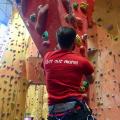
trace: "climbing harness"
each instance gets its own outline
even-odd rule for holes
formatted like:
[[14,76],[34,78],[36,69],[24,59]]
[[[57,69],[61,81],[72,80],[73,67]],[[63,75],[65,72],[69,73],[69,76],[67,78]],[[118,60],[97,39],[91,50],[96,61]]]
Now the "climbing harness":
[[[91,109],[89,108],[87,104],[83,101],[79,101],[77,100],[75,101],[63,103],[58,104],[50,106],[49,109],[49,115],[48,120],[97,120],[93,117]],[[70,106],[71,103],[71,108]],[[77,108],[79,109],[76,109]]]
[[88,115],[87,118],[87,120],[95,120],[93,116],[94,115]]

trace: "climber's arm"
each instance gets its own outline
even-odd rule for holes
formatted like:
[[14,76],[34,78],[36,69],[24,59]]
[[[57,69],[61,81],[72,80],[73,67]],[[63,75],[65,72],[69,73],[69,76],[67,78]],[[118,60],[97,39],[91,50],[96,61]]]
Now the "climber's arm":
[[92,64],[85,58],[84,57],[83,68],[83,73],[85,76],[87,81],[89,81],[89,83],[93,83],[94,81],[94,68]]
[[88,80],[91,85],[94,81],[94,74],[90,74],[92,75],[85,75],[87,82]]

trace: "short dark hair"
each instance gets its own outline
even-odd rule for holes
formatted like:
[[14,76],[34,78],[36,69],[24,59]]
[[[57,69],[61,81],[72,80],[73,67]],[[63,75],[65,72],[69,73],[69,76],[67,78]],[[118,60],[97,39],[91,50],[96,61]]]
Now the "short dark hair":
[[76,36],[76,31],[72,28],[64,26],[63,26],[59,28],[57,32],[57,39],[59,44],[62,49],[69,49],[71,47],[75,40]]

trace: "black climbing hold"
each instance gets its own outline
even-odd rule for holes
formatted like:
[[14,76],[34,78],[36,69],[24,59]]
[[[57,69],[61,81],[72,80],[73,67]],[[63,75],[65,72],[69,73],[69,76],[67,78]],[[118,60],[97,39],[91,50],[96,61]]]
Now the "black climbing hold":
[[103,26],[99,24],[98,24],[99,27]]
[[94,35],[92,35],[89,37],[94,38]]
[[112,52],[110,50],[109,55],[112,55]]
[[103,77],[103,73],[101,73],[100,76]]
[[115,70],[113,69],[110,71],[115,72]]
[[97,22],[101,22],[102,20],[103,19],[99,18],[98,17]]
[[115,36],[114,41],[118,41],[118,37],[116,37]]
[[96,64],[96,61],[93,61],[93,64]]

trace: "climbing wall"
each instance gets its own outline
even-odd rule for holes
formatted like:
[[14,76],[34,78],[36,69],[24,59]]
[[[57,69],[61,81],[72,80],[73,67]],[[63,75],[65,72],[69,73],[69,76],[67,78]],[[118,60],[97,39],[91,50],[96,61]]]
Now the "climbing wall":
[[32,117],[36,120],[40,120],[44,119],[47,120],[48,109],[47,100],[47,93],[45,85],[31,85],[28,90],[28,93],[26,97],[27,97],[26,106],[26,113],[27,115],[25,116]]
[[41,68],[41,55],[40,55],[36,46],[31,38],[30,38],[28,43],[28,47],[26,51],[26,74],[27,80],[31,80],[33,81],[29,87],[28,90],[26,97],[26,101],[25,108],[26,109],[25,114],[26,117],[32,117],[37,120],[40,120],[44,118],[46,120],[47,118],[48,109],[47,104],[47,93],[45,85],[43,85],[44,75],[43,77],[43,72]]
[[4,41],[7,41],[8,38],[7,46],[6,44],[5,47],[3,55],[2,53],[2,58],[0,62],[0,120],[23,120],[24,115],[25,111],[25,106],[27,89],[29,85],[29,83],[26,78],[26,72],[25,61],[26,47],[28,43],[29,34],[25,27],[23,22],[19,14],[14,11],[14,15],[13,15],[11,20],[10,20],[7,32],[4,35]]
[[[82,20],[79,21],[85,21],[82,23],[83,27],[82,29],[78,29],[76,28],[77,31],[80,36],[85,33],[87,33],[87,25],[89,25],[89,29],[88,32],[89,36],[89,40],[87,41],[88,45],[88,50],[89,54],[88,55],[89,59],[93,62],[95,69],[95,80],[94,84],[90,86],[89,99],[89,103],[92,109],[93,109],[94,115],[98,120],[115,120],[113,119],[119,120],[120,106],[120,99],[119,101],[120,93],[120,84],[119,77],[120,77],[119,73],[120,65],[119,61],[120,57],[120,47],[119,49],[120,41],[120,32],[119,27],[120,23],[120,16],[119,12],[120,6],[119,0],[96,0],[95,3],[94,7],[93,22],[91,18],[93,7],[93,2],[92,0],[88,0],[90,6],[88,11],[87,14],[79,12],[73,9],[74,12],[76,16],[81,18]],[[56,0],[44,0],[46,1],[38,0],[29,2],[25,0],[21,3],[25,6],[22,6],[22,13],[21,15],[32,37],[34,42],[37,47],[38,51],[40,52],[42,56],[44,55],[44,51],[50,50],[54,50],[57,44],[55,40],[55,34],[56,30],[60,25],[64,25],[73,26],[73,25],[67,23],[64,19],[67,13],[65,8],[64,7],[63,3],[59,2]],[[39,35],[35,29],[35,15],[39,3],[43,5],[47,3],[49,4],[48,16],[46,19],[46,27],[43,29],[49,33],[49,38],[50,46],[45,46],[42,44],[44,40],[43,39],[43,34]],[[39,65],[39,59],[37,62],[37,56],[41,56],[38,53],[36,57],[28,57],[28,62],[27,60],[28,67],[26,68],[33,67],[37,74],[37,68],[32,66],[36,66],[34,65],[29,66],[30,61],[33,61]],[[30,100],[33,108],[34,105],[33,102],[33,97],[35,93],[31,95],[28,92],[28,96],[30,96],[28,102],[28,106]],[[83,1],[76,0],[71,0],[71,5],[73,5],[73,2],[78,1],[76,2],[80,3]],[[29,71],[28,76],[29,78],[34,77],[35,80],[36,78],[37,77],[31,75]],[[38,95],[36,98],[36,104],[38,104],[39,100]],[[34,14],[32,17],[32,22],[31,20],[31,16],[34,12]],[[28,111],[33,111],[31,107]],[[44,115],[44,111],[41,111],[43,114]],[[93,50],[92,52],[89,50]],[[45,99],[46,101],[46,97],[44,97]],[[46,103],[45,106],[47,106]],[[40,108],[35,108],[38,109]]]
[[95,5],[93,17],[94,23],[93,27],[89,30],[89,38],[88,44],[89,48],[97,48],[97,51],[92,55],[90,55],[90,58],[93,63],[95,67],[95,80],[94,84],[90,87],[90,104],[93,109],[95,117],[99,120],[115,120],[113,119],[119,120],[120,108],[120,78],[120,50],[120,27],[119,29],[120,23],[120,13],[119,15],[120,4],[119,0],[95,0]]

